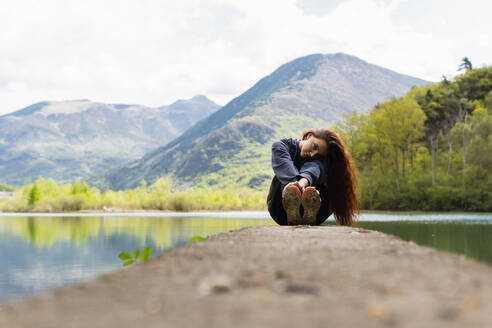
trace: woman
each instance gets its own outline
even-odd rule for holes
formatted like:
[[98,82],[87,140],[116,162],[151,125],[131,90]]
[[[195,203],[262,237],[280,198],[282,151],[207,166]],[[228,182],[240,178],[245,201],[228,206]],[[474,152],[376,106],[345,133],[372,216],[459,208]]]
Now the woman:
[[301,224],[318,225],[322,223],[333,213],[336,220],[340,225],[351,225],[355,222],[355,218],[359,213],[357,197],[357,183],[354,165],[349,154],[346,150],[343,142],[334,131],[326,129],[308,130],[303,133],[301,140],[290,138],[274,142],[272,146],[272,167],[275,175],[272,181],[267,199],[268,209],[272,218],[280,225],[296,225]]

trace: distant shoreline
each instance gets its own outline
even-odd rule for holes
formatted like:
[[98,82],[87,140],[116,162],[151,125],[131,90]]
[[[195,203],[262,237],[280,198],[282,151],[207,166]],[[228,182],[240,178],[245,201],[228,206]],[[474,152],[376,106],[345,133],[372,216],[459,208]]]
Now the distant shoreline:
[[[214,211],[183,211],[181,212],[173,211],[129,210],[127,211],[113,211],[109,212],[93,211],[67,212],[57,212],[53,213],[45,212],[0,212],[0,217],[36,216],[45,217],[88,217],[93,216],[116,217],[120,216],[129,217],[187,217],[191,218],[196,217],[242,218],[247,219],[270,219],[271,217],[267,211]],[[390,216],[394,215],[403,216],[428,216],[433,217],[443,215],[462,215],[489,216],[492,220],[492,212],[435,212],[413,211],[404,211],[400,212],[392,211],[361,211],[361,217],[382,216]],[[328,220],[334,219],[331,215]]]

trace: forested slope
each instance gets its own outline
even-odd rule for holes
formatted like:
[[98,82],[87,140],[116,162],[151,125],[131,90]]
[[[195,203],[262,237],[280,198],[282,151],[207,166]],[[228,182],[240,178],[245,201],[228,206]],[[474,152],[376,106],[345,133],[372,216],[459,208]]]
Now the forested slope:
[[466,72],[451,80],[444,79],[439,83],[424,87],[415,87],[403,97],[384,102],[375,107],[367,114],[353,113],[345,116],[345,120],[335,127],[341,133],[355,161],[360,174],[363,209],[423,210],[457,210],[492,211],[492,66],[472,70],[470,66]]

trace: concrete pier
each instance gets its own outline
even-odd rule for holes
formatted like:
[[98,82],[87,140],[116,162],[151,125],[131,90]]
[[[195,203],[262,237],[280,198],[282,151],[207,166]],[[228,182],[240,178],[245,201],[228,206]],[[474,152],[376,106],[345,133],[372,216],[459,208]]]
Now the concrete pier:
[[382,233],[360,229],[335,226],[297,227],[268,226],[248,228],[212,236],[203,241],[165,252],[145,263],[140,263],[75,286],[50,292],[30,299],[3,305],[0,310],[0,327],[248,327],[489,327],[492,323],[492,267],[461,256],[437,251],[433,249],[416,245]]

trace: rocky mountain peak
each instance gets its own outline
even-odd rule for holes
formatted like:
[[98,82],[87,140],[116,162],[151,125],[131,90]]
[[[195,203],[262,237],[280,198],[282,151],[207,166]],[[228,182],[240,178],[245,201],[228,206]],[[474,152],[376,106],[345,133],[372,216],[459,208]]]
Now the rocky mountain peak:
[[325,127],[341,119],[344,114],[355,110],[360,112],[367,111],[376,104],[392,97],[404,95],[412,86],[428,84],[427,81],[397,73],[379,66],[368,63],[356,57],[340,53],[334,54],[313,54],[295,59],[281,66],[260,80],[245,92],[232,100],[210,116],[191,127],[179,137],[128,166],[108,173],[105,177],[105,182],[115,189],[136,187],[143,178],[150,183],[162,175],[171,175],[180,184],[186,185],[195,184],[227,186],[235,185],[266,188],[271,175],[269,147],[272,141],[285,137],[295,137],[308,128]]

